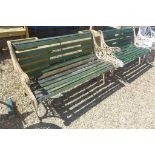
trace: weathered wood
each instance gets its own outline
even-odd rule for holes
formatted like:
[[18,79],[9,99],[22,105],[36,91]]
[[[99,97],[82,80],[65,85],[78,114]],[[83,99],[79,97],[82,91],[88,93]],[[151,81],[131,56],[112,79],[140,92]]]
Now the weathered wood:
[[28,93],[34,104],[34,106],[37,110],[38,105],[38,101],[36,99],[29,86],[30,82],[30,79],[27,74],[23,72],[22,68],[20,66],[16,57],[14,49],[13,49],[11,41],[7,41],[8,46],[10,53],[14,68],[18,73],[20,78],[21,78],[21,81],[24,87],[26,92]]
[[[102,70],[110,66],[108,65],[110,64],[106,65],[108,64],[98,63],[97,65],[97,62],[95,66],[92,65],[92,67],[87,69],[86,67],[84,71],[79,71],[77,75],[77,73],[71,74],[67,77],[64,78],[66,79],[62,79],[56,82],[57,83],[50,82],[48,86],[42,85],[40,86],[43,86],[45,90],[53,89],[52,90],[52,91],[58,87],[62,87],[64,85],[62,84],[67,85],[69,84],[67,83],[73,82],[71,81],[77,80],[82,77],[84,77],[90,74],[92,74],[99,71],[100,70]],[[38,90],[40,90],[39,88]]]
[[41,94],[36,96],[38,99],[38,101],[42,101],[59,93],[63,93],[65,90],[69,90],[74,87],[81,84],[86,82],[87,81],[96,77],[100,75],[104,72],[106,72],[110,70],[111,69],[113,68],[109,67],[109,69],[107,66],[107,68],[103,70],[103,69],[96,71],[95,73],[89,74],[88,75],[83,77],[79,77],[79,78],[72,81],[66,86],[66,84],[65,84],[58,88],[54,88],[57,90],[48,91],[48,95],[42,96]]
[[10,27],[4,26],[6,27],[0,27],[0,38],[12,37],[17,36],[24,36],[28,37],[28,31],[27,27]]
[[109,70],[113,70],[113,65],[109,63],[106,63],[102,61],[98,61],[95,55],[94,51],[94,47],[91,32],[87,32],[85,33],[81,33],[63,36],[46,38],[44,39],[34,39],[36,40],[31,39],[15,41],[7,45],[10,46],[16,61],[16,62],[20,68],[21,74],[27,77],[21,78],[25,80],[23,80],[24,86],[27,92],[31,97],[34,103],[36,109],[38,102],[42,102],[49,98],[53,97],[63,92],[68,91],[81,84],[95,77],[105,73],[109,71]]
[[90,37],[91,39],[90,33],[85,33],[87,34],[82,34],[68,35],[56,37],[47,38],[43,39],[39,39],[36,41],[32,41],[20,44],[19,43],[15,43],[14,46],[16,49],[17,50],[24,50],[38,47],[39,46],[43,46],[52,44],[61,43],[65,41],[68,42],[66,41],[71,41],[79,39],[79,41],[87,37]]

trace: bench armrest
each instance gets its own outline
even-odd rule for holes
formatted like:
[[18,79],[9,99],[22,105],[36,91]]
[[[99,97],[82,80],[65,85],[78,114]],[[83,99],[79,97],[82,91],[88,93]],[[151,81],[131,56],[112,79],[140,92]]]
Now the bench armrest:
[[[121,67],[125,66],[124,65],[124,63],[120,60],[116,58],[113,54],[113,51],[120,51],[122,50],[118,47],[110,47],[107,45],[106,44],[104,41],[104,39],[102,35],[103,35],[102,31],[98,32],[97,32],[93,30],[91,30],[94,44],[94,47],[95,53],[98,59],[103,60],[103,61],[112,63],[116,68]],[[98,45],[95,38],[98,34],[100,38],[100,45]]]
[[10,53],[12,61],[14,68],[20,75],[22,82],[26,83],[27,84],[31,83],[30,82],[30,80],[27,74],[23,72],[23,71],[19,64],[15,54],[14,50],[12,46],[11,41],[7,41],[7,43]]
[[101,48],[105,49],[107,54],[112,54],[114,51],[119,52],[121,51],[121,48],[117,47],[111,47],[106,44],[104,39],[104,35],[102,31],[101,30],[97,31],[100,33],[101,43]]
[[22,82],[24,87],[26,91],[26,94],[29,94],[30,97],[33,102],[35,109],[36,111],[38,107],[38,102],[35,97],[30,88],[30,80],[27,74],[23,72],[23,71],[18,62],[13,48],[11,42],[12,41],[7,41],[8,47],[10,51],[11,58],[13,63],[14,69],[20,74],[21,82]]

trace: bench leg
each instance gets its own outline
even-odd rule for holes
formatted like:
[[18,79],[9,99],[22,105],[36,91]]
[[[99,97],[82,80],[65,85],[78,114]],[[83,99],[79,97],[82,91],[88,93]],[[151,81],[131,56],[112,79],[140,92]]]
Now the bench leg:
[[103,86],[105,83],[105,74],[102,75],[103,81]]
[[141,64],[142,63],[144,63],[146,59],[146,55],[145,54],[142,58]]
[[151,65],[152,65],[152,63],[154,60],[154,55],[150,52],[146,55],[145,56],[145,63]]
[[141,63],[141,57],[139,57],[139,66]]

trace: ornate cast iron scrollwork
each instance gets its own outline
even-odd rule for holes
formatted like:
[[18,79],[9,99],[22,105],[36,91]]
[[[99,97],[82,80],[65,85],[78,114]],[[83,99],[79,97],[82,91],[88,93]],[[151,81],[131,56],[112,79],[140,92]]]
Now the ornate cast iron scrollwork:
[[123,67],[124,65],[124,63],[120,60],[116,58],[113,54],[113,52],[119,52],[122,50],[118,47],[109,47],[105,42],[103,37],[103,33],[102,31],[98,31],[100,34],[100,46],[98,45],[96,41],[95,36],[96,31],[91,30],[93,36],[93,40],[95,47],[95,53],[98,58],[105,61],[110,62],[117,68],[119,67]]

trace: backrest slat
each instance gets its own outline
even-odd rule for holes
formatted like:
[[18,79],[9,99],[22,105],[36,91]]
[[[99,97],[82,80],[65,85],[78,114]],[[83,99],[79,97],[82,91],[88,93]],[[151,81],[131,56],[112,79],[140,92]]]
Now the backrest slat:
[[103,31],[104,38],[107,45],[110,46],[114,47],[118,47],[122,48],[120,47],[125,46],[133,43],[133,39],[134,35],[133,30],[132,28],[124,28],[120,29],[116,29]]
[[40,39],[34,41],[34,40],[32,41],[19,43],[15,43],[12,45],[16,48],[15,49],[20,51],[21,50],[25,50],[29,49],[36,48],[39,46],[44,46],[48,45],[55,44],[63,42],[71,41],[79,39],[83,39],[87,37],[90,37],[90,33],[86,33],[80,34],[81,33],[77,34],[67,35],[63,36],[53,37],[48,38]]

